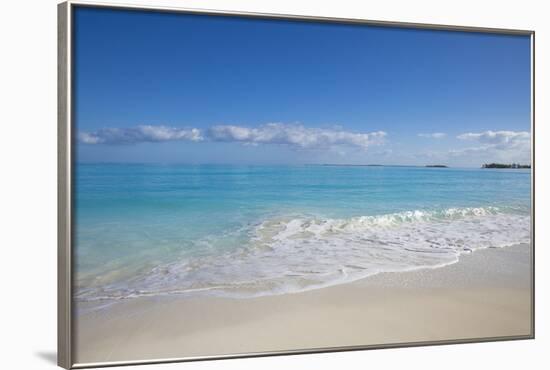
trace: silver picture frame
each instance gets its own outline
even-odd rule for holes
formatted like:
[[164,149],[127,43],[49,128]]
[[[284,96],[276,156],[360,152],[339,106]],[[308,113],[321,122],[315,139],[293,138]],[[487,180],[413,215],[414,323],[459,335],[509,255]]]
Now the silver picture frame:
[[[535,339],[535,78],[535,30],[526,30],[415,23],[381,21],[364,19],[324,17],[300,15],[258,13],[203,9],[193,9],[173,7],[136,5],[81,1],[66,1],[58,5],[58,260],[58,282],[57,351],[58,365],[66,369],[177,362],[237,358],[320,353],[402,347],[410,347],[528,339]],[[89,363],[75,363],[73,355],[74,351],[73,278],[73,193],[73,152],[75,144],[73,117],[73,21],[73,12],[76,7],[86,7],[107,8],[188,14],[199,14],[219,16],[233,16],[268,19],[293,20],[306,22],[339,23],[401,28],[407,28],[529,36],[531,40],[531,204],[531,331],[528,335],[402,343],[288,350],[284,351],[241,353],[229,355],[171,358],[148,360]]]

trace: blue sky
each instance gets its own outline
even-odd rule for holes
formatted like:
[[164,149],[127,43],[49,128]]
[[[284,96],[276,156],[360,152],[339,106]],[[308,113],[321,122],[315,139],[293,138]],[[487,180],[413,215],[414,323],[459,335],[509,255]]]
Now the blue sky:
[[299,163],[406,164],[419,165],[441,163],[456,166],[476,166],[489,161],[530,162],[530,37],[274,20],[249,19],[105,9],[77,8],[75,16],[75,116],[78,135],[77,160],[87,162],[245,163]]

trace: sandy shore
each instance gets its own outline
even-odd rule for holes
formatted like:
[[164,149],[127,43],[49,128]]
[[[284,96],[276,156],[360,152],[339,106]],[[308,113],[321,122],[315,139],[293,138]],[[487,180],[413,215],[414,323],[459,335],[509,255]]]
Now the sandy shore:
[[202,298],[143,298],[128,300],[101,310],[78,314],[75,327],[76,362],[81,363],[176,358],[186,357],[348,346],[511,336],[529,336],[531,331],[530,254],[528,244],[500,249],[481,250],[462,257],[459,263],[437,269],[429,269],[403,273],[387,273],[374,276],[352,283],[300,293],[248,299]]

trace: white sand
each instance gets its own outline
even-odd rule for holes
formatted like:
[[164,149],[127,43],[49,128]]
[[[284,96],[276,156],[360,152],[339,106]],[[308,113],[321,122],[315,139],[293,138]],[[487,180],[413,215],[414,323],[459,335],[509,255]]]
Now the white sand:
[[379,274],[357,282],[300,293],[247,299],[236,299],[205,297],[142,298],[127,300],[104,309],[80,314],[76,322],[76,362],[80,363],[159,359],[260,352],[365,345],[381,345],[395,343],[518,336],[531,337],[531,289],[530,250],[528,244],[508,248],[480,250],[462,257],[459,263],[436,269],[428,269],[411,272]]

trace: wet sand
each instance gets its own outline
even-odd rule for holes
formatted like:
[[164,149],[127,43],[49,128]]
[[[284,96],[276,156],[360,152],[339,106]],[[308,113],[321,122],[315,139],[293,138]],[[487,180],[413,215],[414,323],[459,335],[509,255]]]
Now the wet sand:
[[129,299],[98,310],[89,310],[85,303],[76,305],[79,312],[75,324],[75,358],[77,364],[139,360],[150,360],[202,356],[248,354],[256,352],[314,349],[348,346],[377,345],[432,341],[503,337],[529,337],[531,333],[531,294],[530,249],[527,244],[499,249],[486,249],[462,256],[459,262],[442,268],[394,273],[384,273],[351,283],[299,293],[243,299],[208,297],[166,297]]

